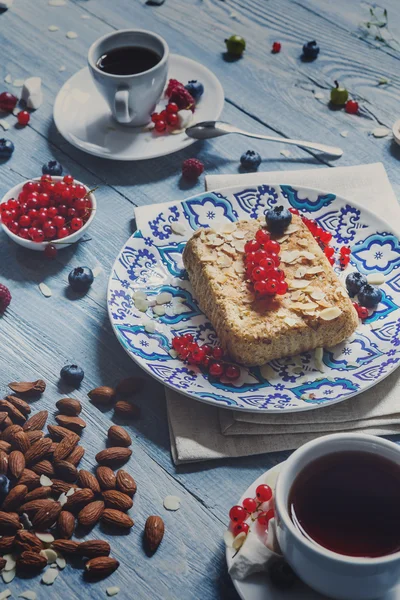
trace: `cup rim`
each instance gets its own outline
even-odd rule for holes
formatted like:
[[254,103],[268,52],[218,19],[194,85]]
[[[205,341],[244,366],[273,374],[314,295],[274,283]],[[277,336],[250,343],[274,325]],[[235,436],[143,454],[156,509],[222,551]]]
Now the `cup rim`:
[[321,446],[332,440],[367,441],[396,451],[400,453],[400,447],[395,443],[373,435],[364,434],[337,433],[320,437],[305,444],[296,450],[283,464],[277,480],[274,500],[279,516],[289,531],[296,539],[301,544],[307,547],[307,549],[319,557],[329,558],[339,564],[350,564],[356,566],[376,566],[388,564],[398,561],[400,557],[400,551],[387,555],[379,557],[356,557],[345,555],[335,552],[309,540],[299,532],[292,522],[287,507],[280,498],[284,495],[283,486],[291,486],[293,482],[289,482],[286,480],[289,469],[298,462],[299,459],[311,449]]
[[[128,28],[129,29],[121,29],[104,35],[93,42],[88,51],[88,62],[90,67],[96,72],[104,76],[117,79],[124,79],[137,78],[152,72],[166,63],[169,55],[169,47],[165,39],[156,33],[149,30]],[[112,37],[124,33],[143,33],[157,39],[162,45],[164,49],[164,54],[160,61],[152,68],[137,74],[121,75],[106,73],[98,68],[96,64],[97,61],[94,58],[94,54],[96,49],[102,42],[111,37]]]

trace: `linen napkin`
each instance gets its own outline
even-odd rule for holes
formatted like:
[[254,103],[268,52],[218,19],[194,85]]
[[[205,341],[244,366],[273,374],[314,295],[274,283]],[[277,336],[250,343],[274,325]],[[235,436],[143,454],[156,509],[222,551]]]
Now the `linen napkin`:
[[[328,433],[352,430],[379,435],[400,434],[400,369],[370,390],[339,404],[314,410],[310,412],[272,415],[240,412],[217,408],[193,400],[167,388],[166,394],[172,456],[175,464],[220,458],[244,456],[269,452],[293,449],[312,439]],[[389,223],[397,223],[400,215],[400,208],[382,163],[352,167],[318,168],[297,171],[258,173],[239,175],[213,175],[206,177],[206,190],[218,189],[235,185],[284,184],[302,185],[332,192],[354,200],[373,211],[379,210],[379,214]],[[135,212],[138,229],[145,220],[148,207],[138,207]]]

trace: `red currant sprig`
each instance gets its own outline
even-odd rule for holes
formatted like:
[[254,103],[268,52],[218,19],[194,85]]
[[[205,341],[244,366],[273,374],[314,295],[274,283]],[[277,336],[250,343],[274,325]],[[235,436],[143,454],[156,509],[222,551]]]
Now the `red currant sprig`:
[[177,352],[180,359],[185,361],[189,364],[194,365],[201,366],[206,369],[211,376],[218,378],[223,376],[232,381],[237,380],[240,376],[240,369],[238,366],[228,362],[224,358],[224,351],[220,346],[213,347],[207,344],[200,345],[196,342],[191,334],[186,335],[174,337],[172,341],[172,348]]
[[243,532],[247,535],[249,531],[249,525],[246,521],[250,518],[254,521],[258,521],[259,525],[266,529],[267,529],[270,521],[275,516],[274,509],[270,509],[266,511],[260,510],[260,507],[266,502],[272,499],[273,495],[272,489],[267,484],[261,484],[256,489],[256,498],[245,498],[242,503],[242,505],[236,505],[231,508],[229,512],[229,516],[231,523],[232,532],[235,537]]
[[270,235],[264,229],[260,229],[256,232],[255,239],[250,240],[246,243],[244,248],[245,252],[244,258],[247,276],[252,282],[254,286],[254,290],[261,296],[272,296],[276,294],[282,295],[287,292],[288,286],[285,280],[285,275],[284,271],[278,268],[280,264],[279,254],[280,252],[280,244],[276,241],[271,239]]

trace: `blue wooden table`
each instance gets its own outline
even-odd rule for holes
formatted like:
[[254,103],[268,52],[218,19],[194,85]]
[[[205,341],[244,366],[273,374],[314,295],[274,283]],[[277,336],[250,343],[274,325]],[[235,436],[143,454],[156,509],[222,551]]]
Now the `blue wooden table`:
[[[357,0],[337,0],[333,3],[314,0],[167,0],[163,6],[151,6],[140,0],[67,0],[63,6],[49,6],[48,0],[16,0],[12,8],[0,14],[1,42],[0,82],[10,73],[13,81],[37,74],[43,80],[45,101],[24,130],[13,127],[4,134],[16,144],[12,159],[0,165],[0,194],[21,181],[39,175],[43,163],[55,157],[75,177],[93,187],[100,186],[97,194],[99,209],[91,231],[92,241],[62,251],[55,262],[47,262],[41,254],[22,250],[0,232],[0,281],[10,287],[14,301],[0,321],[1,390],[5,393],[7,381],[30,380],[41,377],[49,383],[46,393],[37,405],[48,410],[54,423],[55,403],[60,397],[58,372],[65,363],[76,362],[84,367],[86,376],[77,396],[84,404],[83,415],[88,425],[82,438],[86,451],[81,468],[93,468],[95,455],[104,445],[105,434],[112,422],[112,411],[101,412],[84,399],[86,392],[98,385],[113,385],[123,377],[139,372],[116,341],[108,320],[105,301],[108,275],[117,253],[134,228],[133,211],[135,206],[178,199],[204,190],[202,178],[189,191],[180,184],[180,169],[183,159],[196,156],[205,163],[207,173],[236,173],[240,154],[250,146],[263,156],[262,170],[282,170],[383,161],[396,192],[400,192],[400,149],[388,138],[376,139],[369,134],[377,125],[390,127],[399,116],[400,54],[395,43],[385,45],[359,30],[359,23],[369,18],[366,4]],[[15,579],[10,586],[15,597],[23,590],[34,589],[40,598],[105,598],[105,589],[114,584],[121,588],[118,599],[191,599],[238,598],[226,572],[222,539],[228,510],[240,494],[260,473],[285,458],[283,453],[176,467],[171,462],[163,388],[149,378],[138,400],[143,414],[129,429],[133,438],[133,455],[128,468],[139,484],[132,512],[136,524],[128,536],[111,536],[112,554],[121,561],[120,569],[105,581],[94,585],[84,584],[79,570],[67,566],[50,590],[43,588],[38,578],[28,580]],[[96,38],[115,29],[128,27],[152,29],[166,38],[173,52],[195,59],[212,69],[224,86],[226,98],[223,118],[247,129],[339,145],[346,151],[340,161],[330,162],[310,152],[294,148],[289,158],[281,155],[282,146],[232,137],[222,138],[152,162],[114,163],[89,156],[72,147],[57,133],[51,115],[56,92],[71,75],[85,65],[87,50]],[[166,536],[158,553],[149,560],[142,551],[141,534],[148,514],[162,514],[166,524]],[[87,295],[78,299],[69,296],[66,279],[71,268],[82,264],[103,269]],[[337,78],[364,107],[360,117],[329,109],[327,103],[330,86]],[[247,38],[247,53],[241,61],[224,61],[224,39],[235,32]],[[322,50],[316,62],[302,62],[300,55],[303,42],[317,38]],[[396,0],[386,0],[391,31],[400,38],[400,11]],[[178,513],[166,513],[161,504],[166,494],[177,494],[183,501]],[[44,280],[53,291],[51,299],[42,296],[37,285]],[[273,41],[282,42],[281,54],[270,54]],[[78,38],[67,39],[66,31],[76,31]],[[11,84],[4,83],[0,88],[18,92]],[[91,536],[104,537],[100,527]],[[50,24],[60,27],[58,31],[49,31]]]

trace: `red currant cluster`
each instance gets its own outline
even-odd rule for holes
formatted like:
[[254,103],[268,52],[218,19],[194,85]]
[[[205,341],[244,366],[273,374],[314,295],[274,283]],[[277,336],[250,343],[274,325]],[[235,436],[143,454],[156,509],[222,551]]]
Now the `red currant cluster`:
[[229,516],[231,521],[231,528],[232,532],[235,537],[243,532],[247,535],[250,527],[246,521],[250,518],[254,521],[257,520],[260,526],[267,530],[270,520],[275,517],[274,509],[264,510],[261,509],[262,505],[272,499],[273,494],[270,486],[263,484],[256,488],[256,498],[246,498],[243,500],[242,505],[236,505],[231,508],[229,512]]
[[164,110],[159,113],[154,112],[151,116],[151,119],[154,124],[155,130],[160,133],[165,132],[168,126],[172,129],[176,129],[179,123],[178,111],[179,109],[177,103],[169,102]]
[[277,294],[282,295],[287,292],[288,286],[285,280],[285,274],[283,270],[278,268],[280,264],[280,260],[278,255],[280,251],[280,244],[276,241],[271,239],[269,234],[264,229],[259,229],[256,233],[255,240],[249,240],[245,245],[245,257],[246,275],[251,280],[254,285],[254,289],[260,296],[273,295]]
[[353,305],[358,315],[361,320],[365,320],[369,316],[369,312],[367,308],[363,306],[360,306],[357,302],[353,302]]
[[219,378],[223,376],[232,381],[237,380],[240,376],[240,367],[228,362],[224,358],[224,352],[222,348],[218,346],[213,347],[207,344],[200,345],[196,342],[191,334],[181,335],[174,337],[172,341],[172,347],[178,354],[179,358],[191,365],[195,365],[204,367],[212,377]]
[[184,109],[190,109],[193,113],[195,109],[195,101],[194,99],[182,83],[174,79],[170,79],[166,90],[165,94],[169,101],[165,109],[158,113],[156,112],[152,113],[151,117],[155,130],[160,133],[167,131],[168,127],[173,130],[179,126],[179,120],[178,111]]
[[39,181],[30,181],[26,182],[17,198],[12,198],[0,205],[0,221],[13,233],[24,239],[28,239],[38,243],[56,239],[62,239],[81,229],[90,217],[92,206],[87,190],[83,185],[74,183],[74,178],[70,175],[65,175],[62,181],[54,182],[50,175],[43,175]]
[[[303,222],[307,227],[321,247],[323,249],[324,253],[331,265],[335,264],[335,249],[329,245],[332,239],[332,234],[326,231],[314,220],[301,215],[301,218]],[[344,246],[340,248],[339,264],[343,270],[350,262],[351,248]],[[299,215],[300,214],[298,210],[294,208],[290,208],[289,211],[293,214]]]

